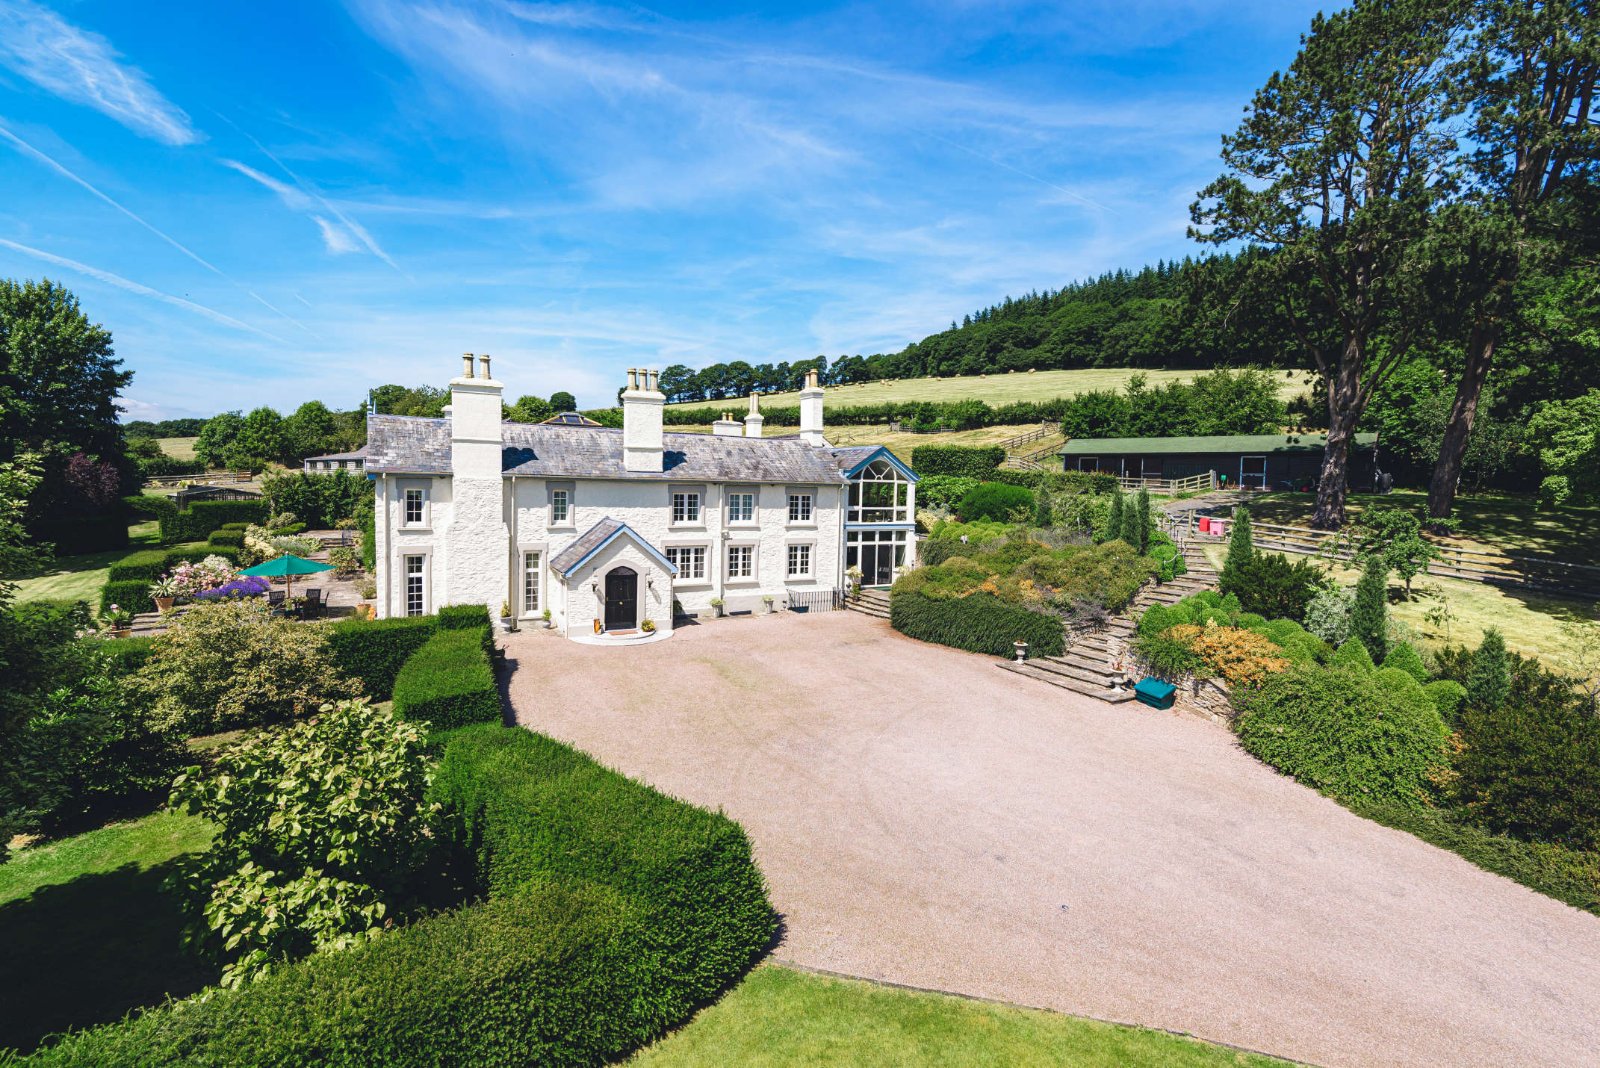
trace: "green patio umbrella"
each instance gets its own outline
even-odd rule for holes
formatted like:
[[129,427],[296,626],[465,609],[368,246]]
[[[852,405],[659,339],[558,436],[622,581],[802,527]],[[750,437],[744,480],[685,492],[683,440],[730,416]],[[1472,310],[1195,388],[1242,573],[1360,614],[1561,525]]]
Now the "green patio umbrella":
[[285,577],[287,581],[287,589],[286,596],[292,598],[292,582],[294,576],[310,574],[332,570],[332,565],[305,559],[296,555],[287,553],[273,559],[240,571],[241,575],[265,577]]

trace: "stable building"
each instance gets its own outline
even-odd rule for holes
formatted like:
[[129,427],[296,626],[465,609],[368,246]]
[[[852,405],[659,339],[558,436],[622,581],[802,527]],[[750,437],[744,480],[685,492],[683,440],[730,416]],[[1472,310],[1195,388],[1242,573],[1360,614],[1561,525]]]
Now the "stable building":
[[[1285,433],[1261,435],[1234,435],[1146,438],[1072,439],[1059,451],[1065,471],[1105,472],[1127,479],[1177,481],[1214,472],[1214,484],[1261,490],[1305,489],[1319,478],[1327,437],[1326,433]],[[1349,485],[1363,489],[1372,485],[1376,472],[1377,434],[1356,434],[1350,450]]]
[[734,613],[841,588],[848,568],[859,567],[867,585],[887,585],[913,557],[916,477],[882,446],[834,447],[823,436],[824,391],[812,371],[801,388],[799,434],[766,437],[756,396],[741,421],[725,413],[708,434],[664,432],[664,400],[654,371],[629,370],[620,430],[579,418],[524,425],[502,421],[503,384],[490,375],[490,357],[467,355],[443,418],[369,415],[365,470],[375,483],[377,612],[380,617],[427,614],[446,604],[483,604],[496,616],[505,604],[522,620],[548,618],[566,636],[589,641],[644,641],[669,636],[677,614],[708,614],[715,599]]

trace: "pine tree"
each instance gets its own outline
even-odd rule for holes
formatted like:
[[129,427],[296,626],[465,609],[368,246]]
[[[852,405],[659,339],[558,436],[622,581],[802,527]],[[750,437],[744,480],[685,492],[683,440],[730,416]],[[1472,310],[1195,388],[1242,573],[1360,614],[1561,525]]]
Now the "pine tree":
[[1141,487],[1138,494],[1136,508],[1138,542],[1131,543],[1142,554],[1148,551],[1150,539],[1151,523],[1150,500],[1149,494],[1146,488]]
[[1110,506],[1109,516],[1105,538],[1107,540],[1112,540],[1122,537],[1123,518],[1125,509],[1123,496],[1120,485],[1114,489]]
[[1510,662],[1501,633],[1493,627],[1486,629],[1481,645],[1473,655],[1471,668],[1468,676],[1465,703],[1467,707],[1487,711],[1495,710],[1504,703],[1510,688]]
[[1361,577],[1356,586],[1356,596],[1351,615],[1351,635],[1365,645],[1375,663],[1381,663],[1387,654],[1387,585],[1389,569],[1379,556],[1370,556],[1366,560]]
[[1035,526],[1042,529],[1051,527],[1053,523],[1053,510],[1049,492],[1041,485],[1036,492]]
[[1248,510],[1243,506],[1237,506],[1234,511],[1232,528],[1230,533],[1227,556],[1222,571],[1219,576],[1219,587],[1224,593],[1236,591],[1242,576],[1254,558],[1253,535]]

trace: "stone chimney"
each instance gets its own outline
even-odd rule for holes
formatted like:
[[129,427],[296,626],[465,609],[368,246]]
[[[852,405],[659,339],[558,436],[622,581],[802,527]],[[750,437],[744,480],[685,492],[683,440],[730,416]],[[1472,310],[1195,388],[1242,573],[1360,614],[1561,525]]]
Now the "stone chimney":
[[813,369],[807,372],[804,385],[799,395],[800,409],[800,438],[805,444],[818,447],[826,445],[823,433],[824,419],[824,392],[819,382],[818,372]]
[[664,433],[663,429],[665,396],[658,389],[658,373],[643,369],[629,369],[627,389],[622,393],[624,461],[625,470],[632,472],[663,472]]
[[490,356],[484,355],[479,359],[480,375],[473,374],[474,355],[464,353],[462,375],[451,380],[449,414],[451,437],[453,474],[462,477],[499,479],[501,475],[502,423],[502,404],[503,384],[489,377]]
[[713,436],[742,436],[743,429],[741,423],[731,417],[731,413],[723,412],[721,418],[711,423]]
[[749,398],[749,409],[744,418],[744,437],[762,437],[764,418],[759,411],[758,395],[752,391]]

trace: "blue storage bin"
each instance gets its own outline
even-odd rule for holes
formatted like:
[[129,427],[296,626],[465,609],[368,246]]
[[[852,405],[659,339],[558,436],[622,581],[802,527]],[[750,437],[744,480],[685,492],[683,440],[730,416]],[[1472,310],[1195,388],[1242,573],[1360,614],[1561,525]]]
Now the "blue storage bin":
[[1139,701],[1158,709],[1169,709],[1174,704],[1176,687],[1172,684],[1153,677],[1145,677],[1135,685],[1135,695]]

